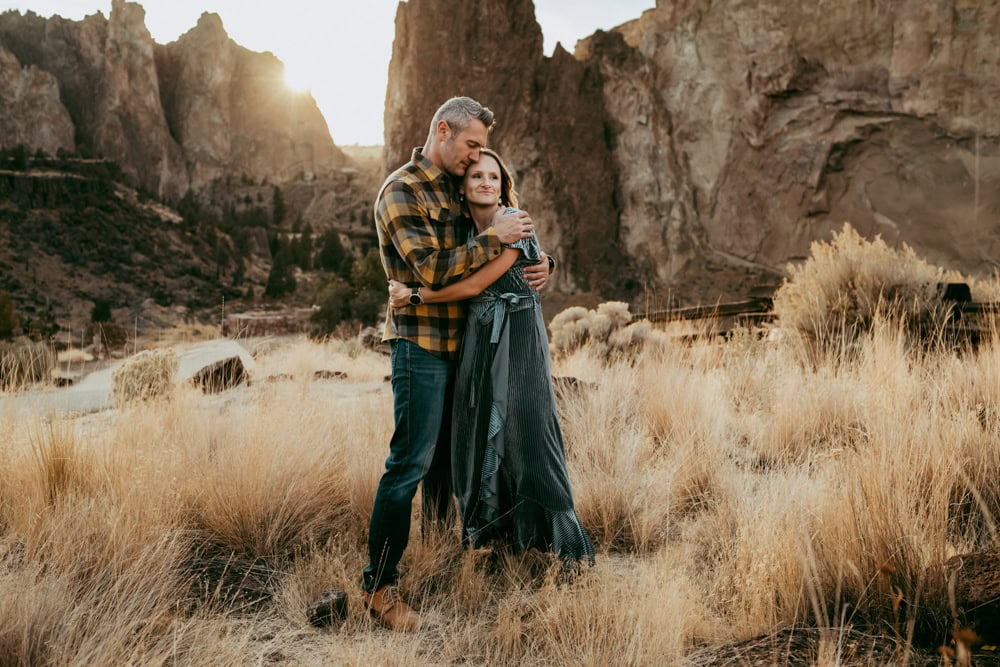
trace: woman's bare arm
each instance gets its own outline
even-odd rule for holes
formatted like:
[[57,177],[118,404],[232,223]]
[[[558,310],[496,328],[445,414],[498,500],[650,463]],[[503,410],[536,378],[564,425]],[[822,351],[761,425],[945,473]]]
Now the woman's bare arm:
[[[511,268],[518,257],[520,250],[512,248],[505,248],[499,256],[486,263],[483,267],[459,281],[439,290],[429,290],[421,287],[420,294],[424,303],[444,303],[465,300],[479,295],[485,289]],[[415,290],[396,281],[390,281],[389,293],[392,307],[396,308],[409,305],[409,296]]]

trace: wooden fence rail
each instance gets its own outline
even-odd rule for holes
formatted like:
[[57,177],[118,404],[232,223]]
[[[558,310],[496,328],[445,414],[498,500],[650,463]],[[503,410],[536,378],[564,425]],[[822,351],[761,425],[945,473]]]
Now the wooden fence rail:
[[[739,301],[722,303],[706,306],[696,306],[656,310],[637,313],[632,318],[633,323],[644,320],[656,323],[665,323],[677,325],[677,334],[686,338],[694,335],[693,323],[698,320],[712,321],[713,325],[699,332],[703,335],[710,332],[715,335],[726,335],[732,328],[774,320],[773,299],[769,297],[754,297]],[[937,286],[942,302],[951,304],[951,316],[946,326],[946,332],[966,338],[976,344],[983,335],[990,335],[1000,329],[996,320],[1000,315],[1000,302],[972,302],[969,287],[963,283],[948,283]]]

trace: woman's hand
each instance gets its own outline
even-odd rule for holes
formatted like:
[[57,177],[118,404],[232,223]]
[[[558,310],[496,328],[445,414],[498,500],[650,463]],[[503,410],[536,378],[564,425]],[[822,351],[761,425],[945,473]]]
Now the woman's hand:
[[399,308],[410,305],[409,298],[413,290],[409,287],[402,283],[394,280],[389,280],[389,293],[390,303],[393,308]]

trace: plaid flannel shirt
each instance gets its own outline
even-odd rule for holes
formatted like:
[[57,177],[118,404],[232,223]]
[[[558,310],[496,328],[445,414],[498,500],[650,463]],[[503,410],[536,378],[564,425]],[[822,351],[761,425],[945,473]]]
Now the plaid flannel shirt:
[[[387,178],[376,200],[374,210],[382,263],[388,277],[414,287],[421,286],[437,289],[457,281],[502,252],[500,240],[493,229],[470,238],[471,223],[463,216],[454,180],[421,154],[421,149],[416,148],[410,161]],[[457,359],[460,334],[465,315],[464,303],[409,305],[398,309],[388,308],[383,340],[400,339],[410,340],[425,350],[446,359]]]

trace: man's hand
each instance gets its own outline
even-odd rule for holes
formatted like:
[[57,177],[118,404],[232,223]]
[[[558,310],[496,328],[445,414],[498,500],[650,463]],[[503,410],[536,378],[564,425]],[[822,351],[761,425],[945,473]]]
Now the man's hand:
[[388,289],[391,306],[395,309],[410,305],[409,298],[413,290],[409,287],[402,283],[394,280],[390,280]]
[[498,210],[493,218],[492,225],[496,231],[501,243],[508,244],[530,236],[534,227],[533,222],[528,214],[523,211],[517,211],[510,213],[504,213]]
[[547,284],[549,277],[549,265],[547,257],[544,252],[541,255],[541,260],[538,264],[524,267],[523,272],[524,278],[530,287],[539,292]]

